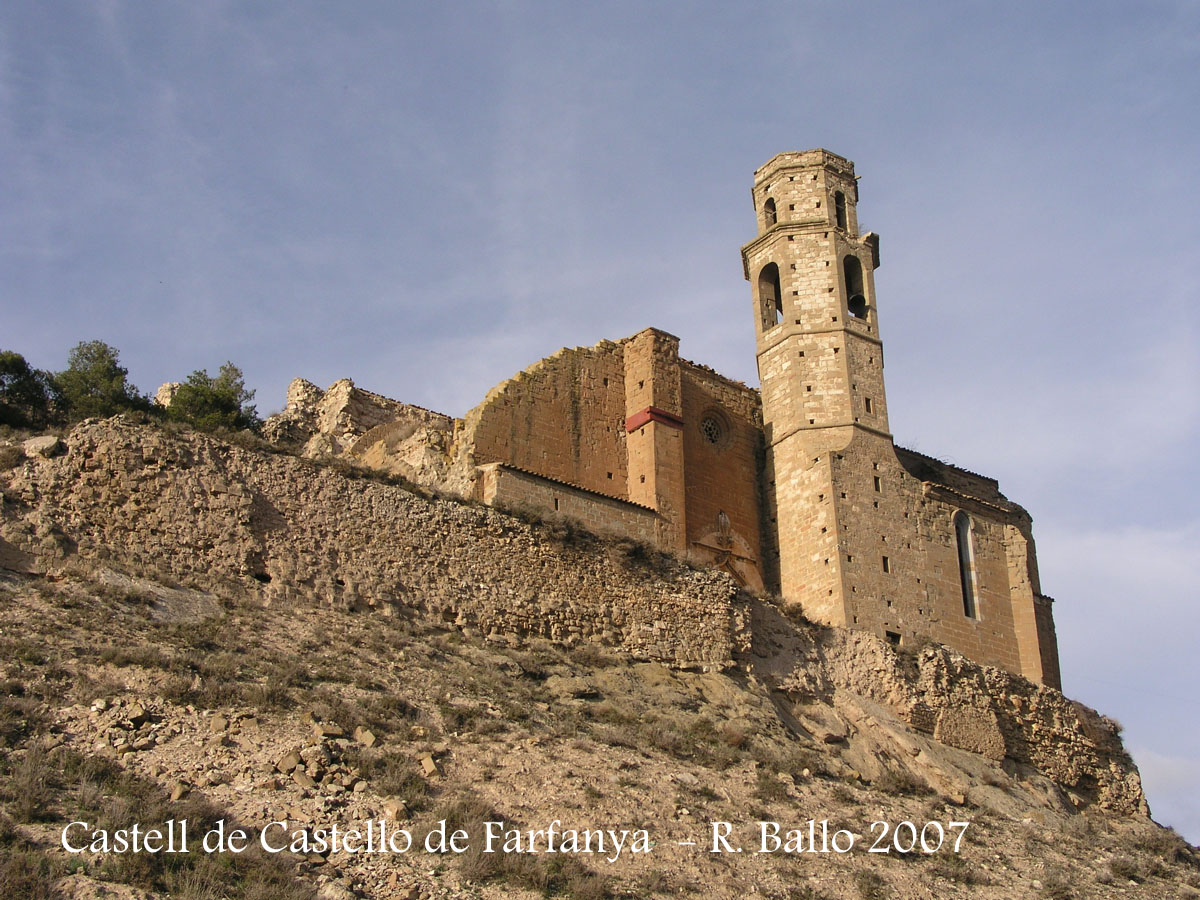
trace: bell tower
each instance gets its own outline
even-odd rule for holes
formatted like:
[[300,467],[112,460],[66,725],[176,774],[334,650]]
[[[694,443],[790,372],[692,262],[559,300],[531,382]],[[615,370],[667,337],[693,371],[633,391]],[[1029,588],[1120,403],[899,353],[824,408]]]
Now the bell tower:
[[835,569],[823,561],[838,558],[832,511],[822,505],[832,500],[828,455],[847,447],[856,434],[866,432],[891,444],[883,379],[883,355],[872,274],[879,264],[877,235],[860,233],[857,214],[858,187],[852,162],[823,149],[779,154],[756,171],[752,195],[758,223],[758,236],[742,248],[745,277],[751,281],[757,356],[768,457],[767,496],[778,539],[780,590],[788,600],[828,598],[831,619],[839,619],[831,607],[840,604],[841,584]]

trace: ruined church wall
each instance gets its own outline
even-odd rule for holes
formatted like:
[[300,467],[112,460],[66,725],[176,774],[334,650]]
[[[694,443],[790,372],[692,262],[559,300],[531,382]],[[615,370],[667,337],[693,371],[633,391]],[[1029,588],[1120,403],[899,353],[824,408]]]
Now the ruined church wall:
[[[1024,511],[997,502],[977,496],[995,485],[989,478],[972,483],[970,473],[959,473],[958,487],[974,487],[974,494],[921,480],[900,463],[889,439],[862,432],[832,458],[840,562],[848,624],[879,636],[898,635],[903,646],[927,637],[946,644],[978,661],[1037,678],[1042,674],[1023,667],[1010,581],[1010,557],[1005,529],[1019,521]],[[953,516],[961,509],[971,517],[976,587],[976,609],[974,618],[965,613]]]
[[[733,531],[744,539],[756,555],[760,575],[762,571],[761,502],[762,448],[761,414],[756,392],[688,362],[680,360],[683,421],[683,454],[685,471],[687,538],[689,543],[703,540],[715,530],[719,513],[723,511],[729,518]],[[715,444],[702,432],[702,424],[709,415],[715,418],[721,429],[720,437]]]
[[600,541],[585,535],[558,542],[548,531],[497,511],[444,500],[426,500],[392,484],[345,475],[301,458],[248,450],[196,434],[181,435],[111,420],[84,422],[68,435],[66,455],[32,461],[0,474],[0,557],[7,566],[34,572],[53,572],[99,564],[235,596],[248,595],[290,611],[292,603],[320,602],[396,615],[411,611],[487,634],[541,636],[561,641],[593,640],[677,666],[723,668],[746,642],[746,628],[735,584],[728,576],[665,563],[650,566],[609,557]]
[[606,495],[627,498],[625,431],[624,361],[621,344],[603,342],[591,348],[563,349],[495,387],[481,404],[467,414],[461,445],[474,465],[501,462]]

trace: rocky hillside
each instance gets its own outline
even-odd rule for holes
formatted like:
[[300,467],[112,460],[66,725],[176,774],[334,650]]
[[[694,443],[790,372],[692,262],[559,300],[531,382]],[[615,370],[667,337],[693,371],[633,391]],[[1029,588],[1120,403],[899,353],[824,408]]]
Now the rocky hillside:
[[[738,590],[724,575],[697,571],[632,543],[586,534],[564,521],[533,521],[423,493],[397,480],[271,452],[260,446],[113,420],[82,423],[65,438],[0,447],[0,771],[0,896],[25,897],[741,897],[747,893],[780,898],[1052,897],[1200,897],[1200,855],[1149,819],[1136,771],[1110,721],[1054,692],[934,646],[901,652],[868,636],[820,627]],[[188,855],[92,848],[96,835],[189,820]],[[317,838],[367,824],[413,838],[408,852],[330,852]],[[204,853],[200,840],[215,826],[247,833],[246,852]],[[451,852],[433,853],[441,824],[467,833]]]

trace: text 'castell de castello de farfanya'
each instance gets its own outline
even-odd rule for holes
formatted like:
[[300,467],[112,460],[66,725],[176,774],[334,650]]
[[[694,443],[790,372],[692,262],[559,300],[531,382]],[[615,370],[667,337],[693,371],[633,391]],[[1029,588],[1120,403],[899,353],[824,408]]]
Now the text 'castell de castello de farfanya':
[[726,572],[748,588],[776,592],[817,621],[869,632],[903,646],[932,638],[976,660],[1057,688],[1061,682],[1050,599],[1041,593],[1029,514],[1002,494],[996,481],[894,445],[889,423],[881,326],[888,307],[875,296],[874,273],[880,263],[878,235],[859,228],[857,183],[853,163],[825,150],[778,154],[755,172],[752,194],[758,233],[741,249],[762,390],[753,389],[679,356],[679,338],[654,328],[591,347],[559,350],[494,388],[461,420],[364,392],[345,379],[322,391],[300,378],[290,386],[287,409],[267,422],[268,437],[302,443],[308,455],[338,454],[497,506],[531,509],[578,520],[595,531],[623,534]]

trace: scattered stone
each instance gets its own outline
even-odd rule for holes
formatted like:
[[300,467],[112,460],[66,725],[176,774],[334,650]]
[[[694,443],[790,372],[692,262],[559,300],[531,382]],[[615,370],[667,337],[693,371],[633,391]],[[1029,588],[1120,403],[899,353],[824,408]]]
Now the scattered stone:
[[224,716],[216,715],[210,719],[210,730],[215,734],[219,734],[225,732],[228,727],[228,721]]
[[62,446],[62,442],[60,438],[54,435],[46,435],[28,439],[22,443],[23,452],[30,458],[36,456],[49,457],[55,454]]
[[136,728],[144,724],[148,719],[148,715],[144,707],[139,703],[135,703],[127,709],[126,717],[131,724]]
[[314,722],[312,726],[314,736],[319,739],[326,738],[339,738],[344,737],[345,733],[340,727],[335,724],[321,723]]
[[390,798],[384,802],[383,806],[384,814],[390,819],[394,821],[400,821],[408,819],[410,814],[407,806],[405,802],[398,798]]
[[440,771],[432,755],[427,753],[422,756],[420,760],[424,773],[429,776],[440,774]]
[[189,790],[188,786],[179,781],[173,783],[170,795],[170,800],[173,802],[179,801],[188,794]]
[[301,761],[299,756],[295,751],[291,751],[276,762],[275,766],[278,771],[284,774],[288,774],[299,767]]
[[302,770],[298,769],[292,773],[292,778],[295,783],[302,788],[307,789],[311,789],[316,787],[316,782],[306,773]]
[[353,736],[354,740],[361,744],[365,747],[370,748],[374,746],[377,739],[373,732],[361,726],[354,729]]

